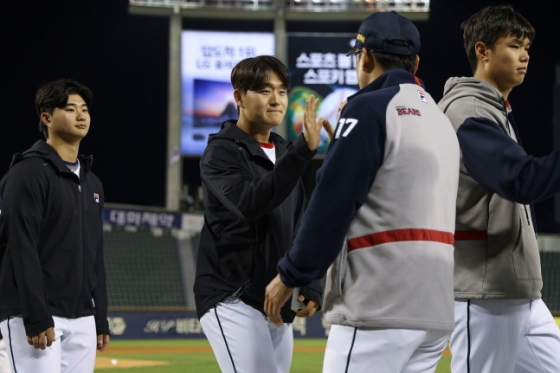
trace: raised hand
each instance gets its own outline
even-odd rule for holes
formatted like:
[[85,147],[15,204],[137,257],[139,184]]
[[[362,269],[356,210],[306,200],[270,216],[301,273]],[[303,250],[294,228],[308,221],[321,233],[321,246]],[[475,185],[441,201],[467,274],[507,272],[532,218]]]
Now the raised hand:
[[[324,119],[322,122],[322,124],[329,137],[329,140],[333,140],[332,139],[334,135],[335,129],[332,125],[328,120]],[[347,100],[345,100],[339,104],[338,113],[338,118],[340,118],[340,115],[342,110],[347,103]]]
[[321,138],[320,134],[323,126],[323,118],[316,118],[317,107],[319,103],[319,99],[316,99],[312,94],[306,101],[306,105],[303,118],[304,132],[304,137],[310,150],[315,151],[319,144]]
[[323,119],[322,121],[322,125],[325,130],[327,133],[329,140],[329,142],[333,138],[335,130],[332,125],[327,119]]

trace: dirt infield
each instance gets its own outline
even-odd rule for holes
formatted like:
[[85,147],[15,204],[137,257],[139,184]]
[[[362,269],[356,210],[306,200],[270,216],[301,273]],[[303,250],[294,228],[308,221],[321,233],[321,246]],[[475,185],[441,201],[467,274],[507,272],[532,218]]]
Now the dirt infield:
[[[174,347],[170,346],[166,347],[161,347],[152,346],[148,347],[110,347],[102,354],[97,355],[95,369],[110,369],[129,368],[154,366],[169,365],[170,362],[162,361],[127,359],[120,359],[115,355],[148,354],[177,353],[212,353],[212,349],[208,346],[195,347],[181,346]],[[322,353],[326,349],[323,347],[306,347],[302,346],[294,348],[294,352],[317,352]],[[108,355],[113,357],[103,357]]]
[[[104,354],[138,354],[161,353],[182,353],[180,352],[189,353],[211,353],[212,351],[211,347],[190,347],[185,346],[181,347],[119,347],[111,348],[110,346]],[[302,347],[294,347],[294,352],[325,352],[325,347]],[[445,349],[444,355],[450,355],[449,349]]]
[[[161,353],[197,353],[195,352],[204,353],[211,353],[212,351],[211,347],[191,347],[184,346],[180,347],[119,347],[111,348],[110,346],[104,354],[138,354]],[[294,348],[294,352],[325,352],[325,347],[310,347],[296,346]],[[444,355],[450,355],[449,349],[445,349]]]
[[163,361],[139,360],[120,359],[101,357],[96,357],[95,369],[107,369],[130,368],[141,367],[154,366],[169,365],[169,362]]
[[[211,347],[193,347],[184,346],[178,347],[157,347],[116,347],[112,348],[110,347],[102,354],[138,354],[161,353],[182,353],[180,352],[189,353],[204,352],[211,353],[212,351]],[[322,347],[294,347],[294,352],[324,352],[326,348]]]

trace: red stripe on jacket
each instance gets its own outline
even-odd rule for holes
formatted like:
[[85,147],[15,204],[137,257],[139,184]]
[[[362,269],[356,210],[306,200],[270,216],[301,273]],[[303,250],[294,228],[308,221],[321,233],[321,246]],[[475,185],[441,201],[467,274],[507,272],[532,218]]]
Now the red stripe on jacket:
[[456,231],[455,234],[455,241],[485,240],[489,237],[487,231]]
[[424,229],[399,229],[395,230],[380,232],[364,236],[358,237],[348,240],[347,247],[348,252],[359,249],[392,242],[413,241],[423,241],[438,242],[453,245],[454,243],[454,238],[453,233],[434,230]]

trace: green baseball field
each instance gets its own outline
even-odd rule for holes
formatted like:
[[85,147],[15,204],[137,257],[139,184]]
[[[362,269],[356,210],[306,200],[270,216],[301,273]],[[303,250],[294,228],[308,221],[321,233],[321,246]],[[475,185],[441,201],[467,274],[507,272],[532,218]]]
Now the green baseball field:
[[[108,350],[103,353],[98,353],[95,373],[103,373],[111,370],[124,373],[221,373],[208,343],[205,339],[195,340],[191,339],[173,340],[122,340],[112,341]],[[317,373],[321,372],[326,339],[296,339],[294,345],[294,352],[291,373]],[[446,350],[435,373],[450,373],[450,363],[451,357],[448,350]],[[560,327],[560,318],[555,319]]]
[[[194,340],[139,340],[113,341],[107,351],[103,353],[98,353],[95,373],[102,373],[111,370],[120,372],[149,373],[221,373],[208,342],[204,340]],[[323,357],[326,339],[295,339],[295,345],[291,373],[320,373],[322,369]],[[446,352],[436,373],[449,373],[450,355]]]
[[[182,340],[137,340],[113,341],[107,351],[97,354],[96,373],[115,372],[125,373],[129,372],[148,373],[220,373],[220,369],[217,364],[209,344],[206,340],[180,339]],[[294,345],[294,354],[291,373],[320,373],[323,365],[323,356],[327,339],[296,339]],[[447,350],[438,367],[437,373],[449,373],[449,363],[452,359]]]

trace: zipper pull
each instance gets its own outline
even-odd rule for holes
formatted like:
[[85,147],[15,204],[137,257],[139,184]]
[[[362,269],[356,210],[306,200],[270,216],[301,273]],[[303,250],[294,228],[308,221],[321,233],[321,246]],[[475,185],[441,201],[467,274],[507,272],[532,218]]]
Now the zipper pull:
[[80,193],[81,193],[82,190],[81,185],[78,185],[79,194]]

